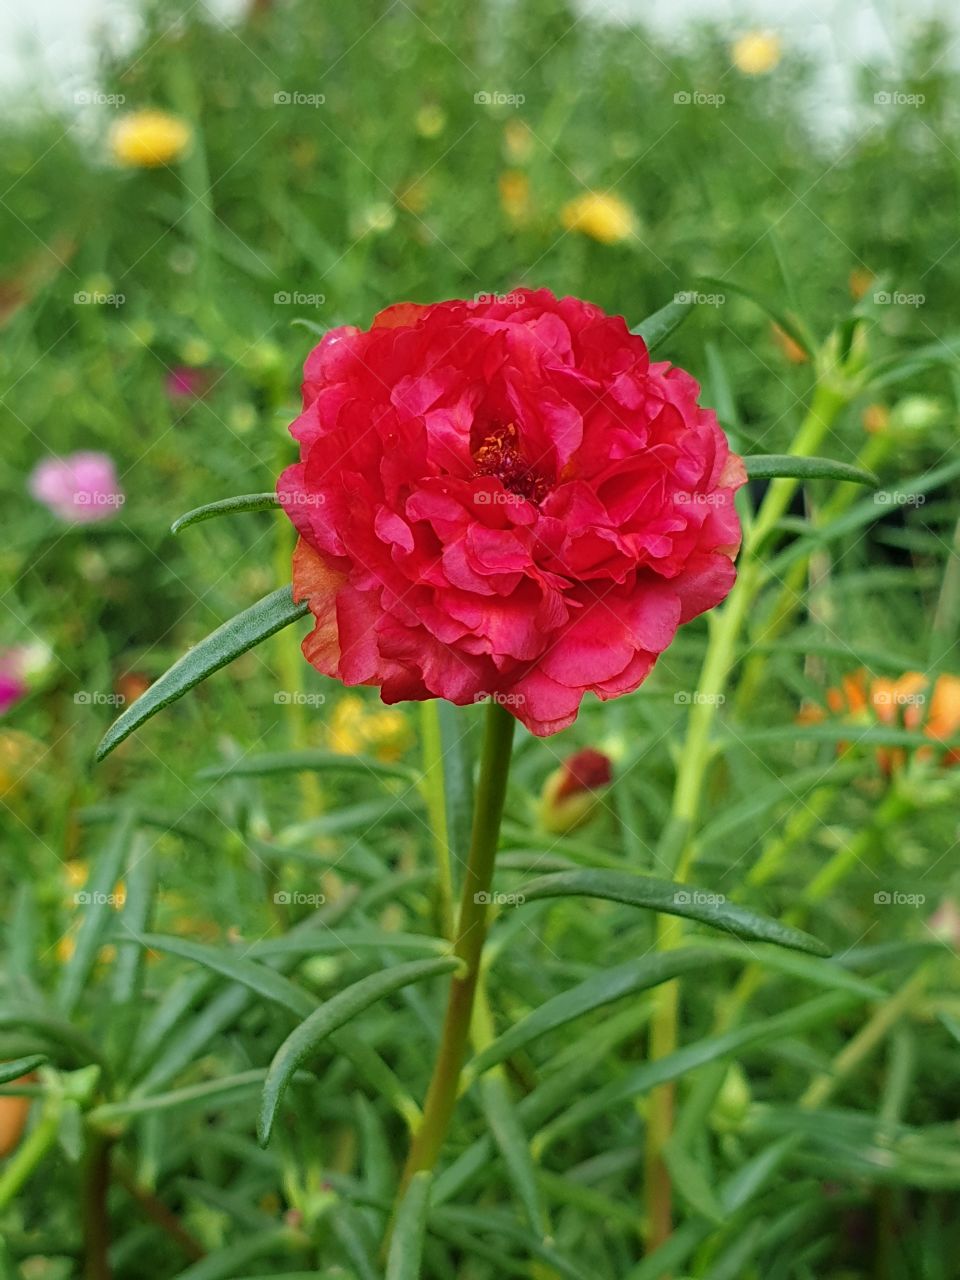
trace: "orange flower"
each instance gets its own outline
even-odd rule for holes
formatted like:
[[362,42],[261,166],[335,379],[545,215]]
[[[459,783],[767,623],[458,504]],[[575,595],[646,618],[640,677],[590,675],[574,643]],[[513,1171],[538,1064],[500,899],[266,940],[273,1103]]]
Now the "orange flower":
[[528,221],[531,210],[530,187],[529,180],[525,174],[517,170],[506,170],[499,176],[498,185],[501,205],[507,217],[516,224]]
[[[862,669],[843,675],[840,686],[827,689],[825,699],[829,712],[866,726],[877,724],[917,731],[938,742],[945,742],[960,734],[960,677],[945,674],[938,677],[931,690],[929,678],[918,672],[907,672],[896,678],[876,677]],[[877,747],[876,756],[883,771],[889,774],[906,764],[907,752],[904,748]],[[819,722],[825,718],[826,712],[815,704],[806,704],[797,717],[799,723]],[[952,747],[941,755],[941,763],[948,765],[960,762],[960,748]],[[914,753],[917,759],[928,760],[934,757],[934,748],[921,747]],[[849,749],[850,743],[842,742],[838,746],[841,753]]]
[[790,363],[795,364],[802,364],[808,361],[807,353],[783,328],[774,322],[771,326],[771,332],[775,342]]

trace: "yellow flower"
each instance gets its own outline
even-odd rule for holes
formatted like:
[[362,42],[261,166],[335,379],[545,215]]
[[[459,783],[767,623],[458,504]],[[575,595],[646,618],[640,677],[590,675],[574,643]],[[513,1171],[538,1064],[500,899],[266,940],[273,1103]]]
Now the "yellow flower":
[[528,125],[519,120],[508,122],[503,131],[503,148],[505,157],[512,163],[522,163],[529,159],[534,149],[534,137]]
[[32,770],[40,761],[45,751],[41,743],[22,732],[10,730],[0,733],[0,797],[10,798],[20,791]]
[[508,170],[499,175],[498,184],[501,205],[508,218],[513,222],[520,223],[528,220],[531,209],[529,178],[518,170]]
[[420,108],[416,115],[415,122],[416,131],[420,136],[430,139],[437,137],[442,133],[446,125],[446,114],[437,104],[429,104]]
[[732,58],[735,65],[745,75],[762,75],[770,72],[779,64],[781,57],[781,42],[775,34],[768,32],[757,31],[748,33],[737,40],[732,47]]
[[865,268],[855,268],[850,272],[848,281],[850,293],[854,300],[858,301],[864,297],[874,284],[876,278],[874,273]]
[[154,109],[145,109],[127,113],[113,127],[110,137],[110,144],[115,159],[121,166],[137,168],[151,168],[164,166],[178,159],[185,151],[191,139],[191,129],[185,121],[169,113]]
[[566,203],[561,210],[562,225],[568,230],[580,232],[604,244],[615,244],[636,235],[637,223],[633,211],[627,203],[613,194],[588,192]]
[[327,736],[331,749],[341,754],[355,755],[372,750],[381,760],[390,761],[399,759],[410,743],[411,735],[409,724],[403,712],[391,709],[369,710],[361,697],[349,695],[340,699],[335,708]]

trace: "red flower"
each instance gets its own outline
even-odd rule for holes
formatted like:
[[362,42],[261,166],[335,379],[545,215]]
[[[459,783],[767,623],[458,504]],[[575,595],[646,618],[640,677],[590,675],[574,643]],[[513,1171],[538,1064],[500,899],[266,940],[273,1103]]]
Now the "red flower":
[[327,334],[306,361],[302,413],[290,429],[301,445],[301,461],[283,472],[277,492],[301,536],[294,558],[294,595],[308,601],[317,622],[303,649],[313,666],[349,685],[377,684],[386,703],[440,697],[462,705],[494,696],[537,735],[552,734],[573,722],[585,691],[606,699],[637,689],[683,623],[722,601],[734,581],[740,530],[732,496],[746,476],[711,411],[698,407],[695,379],[665,362],[651,365],[644,341],[592,304],[538,290],[430,305],[400,304],[378,314],[369,332],[343,326]]

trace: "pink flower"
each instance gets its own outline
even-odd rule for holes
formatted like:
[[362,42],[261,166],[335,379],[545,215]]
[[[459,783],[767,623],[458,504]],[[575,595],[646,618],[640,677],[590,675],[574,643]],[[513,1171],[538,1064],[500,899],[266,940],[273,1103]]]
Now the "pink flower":
[[125,500],[112,459],[104,453],[83,451],[62,457],[51,457],[43,460],[35,467],[29,479],[29,492],[60,519],[69,522],[93,522],[112,518]]
[[14,672],[0,668],[0,715],[4,714],[24,696],[27,690],[24,681]]
[[282,473],[278,497],[301,535],[294,560],[294,595],[308,601],[317,623],[303,650],[315,668],[348,684],[379,685],[384,702],[441,697],[461,705],[493,697],[539,736],[570,725],[586,691],[606,699],[637,689],[683,623],[721,602],[733,585],[740,529],[732,498],[746,478],[712,411],[699,407],[696,380],[665,362],[651,364],[645,343],[622,320],[576,298],[558,299],[547,290],[519,290],[480,301],[396,305],[377,316],[369,332],[346,326],[327,333],[306,362],[302,413],[290,429],[301,446],[301,461]]
[[166,393],[171,400],[199,399],[205,396],[211,385],[211,375],[209,371],[188,366],[175,366],[168,374],[165,380]]

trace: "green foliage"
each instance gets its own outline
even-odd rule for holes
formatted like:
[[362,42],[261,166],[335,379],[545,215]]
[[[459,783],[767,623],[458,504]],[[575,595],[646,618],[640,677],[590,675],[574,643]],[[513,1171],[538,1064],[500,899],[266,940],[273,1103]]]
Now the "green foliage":
[[[750,78],[731,68],[726,27],[691,28],[676,46],[639,27],[596,24],[549,0],[514,6],[315,5],[289,0],[223,28],[177,6],[149,5],[134,50],[103,59],[103,89],[186,116],[195,138],[184,165],[133,172],[102,163],[114,108],[5,120],[0,166],[8,218],[1,246],[4,543],[0,647],[44,641],[54,657],[0,729],[5,921],[0,971],[0,1103],[30,1107],[25,1134],[0,1167],[0,1278],[65,1280],[84,1268],[79,1202],[106,1150],[113,1276],[205,1280],[515,1276],[949,1280],[959,1245],[957,938],[939,939],[933,910],[960,893],[955,864],[957,770],[943,769],[921,722],[827,713],[828,692],[861,665],[884,677],[957,671],[958,378],[955,77],[936,31],[898,40],[902,79],[927,99],[918,109],[872,108],[887,69],[861,67],[854,98],[871,125],[831,144],[807,107],[818,69],[792,48],[773,74]],[[435,1176],[412,1179],[384,1248],[410,1134],[417,1127],[452,969],[432,823],[442,813],[456,890],[472,815],[478,710],[437,707],[437,768],[424,767],[421,716],[326,682],[301,660],[288,582],[293,531],[274,510],[303,359],[320,333],[396,302],[507,290],[521,281],[587,297],[636,326],[655,353],[692,371],[746,460],[745,523],[777,482],[796,486],[764,544],[756,587],[706,736],[703,798],[692,831],[669,826],[677,772],[699,709],[720,691],[696,683],[718,616],[688,626],[636,696],[585,710],[561,738],[517,741],[483,980],[491,1023],[473,1045],[450,1141]],[[91,448],[114,455],[128,501],[111,521],[62,527],[27,493],[27,474],[45,454]],[[548,838],[534,816],[543,780],[571,750],[606,749],[616,774],[588,827]],[[643,1146],[661,1087],[675,1083],[676,1119],[664,1156],[675,1191],[673,1235],[650,1252],[642,1244]],[[639,238],[609,245],[563,229],[562,206],[585,189],[616,192],[637,214]],[[842,392],[843,404],[814,458],[790,454],[815,382]],[[679,1043],[654,1057],[650,1027],[678,990]],[[205,375],[203,396],[173,399],[165,379],[183,364]],[[679,946],[658,949],[656,914],[683,907]],[[675,92],[721,85],[723,107],[675,106]],[[477,92],[523,93],[520,107],[476,104]],[[501,201],[504,177],[528,192],[519,215]],[[125,296],[118,307],[75,304],[81,291]],[[845,873],[827,893],[809,892],[838,857]],[[673,883],[682,845],[700,889]]]

